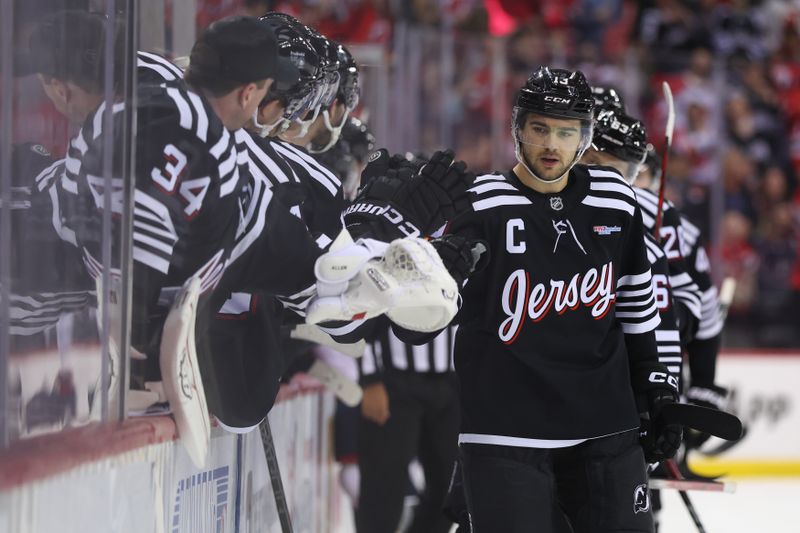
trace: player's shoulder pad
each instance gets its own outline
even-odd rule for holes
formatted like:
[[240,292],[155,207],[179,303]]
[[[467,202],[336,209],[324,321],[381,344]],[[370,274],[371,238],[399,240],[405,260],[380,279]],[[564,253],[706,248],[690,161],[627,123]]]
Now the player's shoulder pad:
[[181,80],[157,85],[144,86],[138,89],[139,101],[137,111],[137,121],[140,135],[144,130],[157,138],[172,142],[178,141],[203,145],[209,153],[217,159],[230,152],[230,146],[234,142],[233,135],[225,128],[220,119],[202,97],[188,89]]
[[477,212],[505,206],[518,205],[531,205],[531,201],[512,183],[511,183],[503,173],[490,173],[476,176],[471,187],[467,190],[470,191],[473,210]]
[[589,182],[589,190],[582,203],[596,208],[609,209],[626,212],[632,217],[638,208],[637,199],[632,187],[623,177],[618,170],[611,167],[595,165],[577,165],[572,169],[579,174],[584,172]]

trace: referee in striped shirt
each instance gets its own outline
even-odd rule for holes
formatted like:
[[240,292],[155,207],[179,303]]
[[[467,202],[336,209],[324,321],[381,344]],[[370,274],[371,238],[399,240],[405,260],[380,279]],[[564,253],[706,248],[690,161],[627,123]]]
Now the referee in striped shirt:
[[360,382],[364,391],[358,429],[358,460],[361,478],[357,522],[357,533],[395,533],[398,527],[409,482],[408,465],[416,456],[425,472],[425,490],[416,509],[409,533],[447,533],[452,524],[441,512],[457,450],[459,419],[458,391],[452,361],[452,348],[455,336],[455,327],[447,328],[427,344],[416,346],[404,343],[392,332],[387,319],[381,317],[360,364]]

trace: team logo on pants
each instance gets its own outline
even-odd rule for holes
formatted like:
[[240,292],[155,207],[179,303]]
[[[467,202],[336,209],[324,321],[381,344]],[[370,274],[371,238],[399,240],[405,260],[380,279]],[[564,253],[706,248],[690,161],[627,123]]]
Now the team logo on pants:
[[647,513],[650,509],[650,501],[648,488],[646,483],[635,486],[637,487],[634,490],[634,515],[642,512]]

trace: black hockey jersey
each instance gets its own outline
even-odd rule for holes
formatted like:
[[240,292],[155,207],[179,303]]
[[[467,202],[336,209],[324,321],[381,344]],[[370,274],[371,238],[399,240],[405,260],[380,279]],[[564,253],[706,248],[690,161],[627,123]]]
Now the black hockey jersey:
[[54,160],[42,146],[37,144],[16,145],[12,152],[12,184],[10,205],[1,207],[11,209],[11,264],[9,294],[9,334],[27,336],[46,331],[55,326],[61,316],[95,305],[94,282],[87,276],[76,247],[61,238],[53,228],[61,224],[57,198],[52,188],[53,177],[63,170],[63,162]]
[[[666,256],[670,274],[670,281],[675,299],[684,305],[689,312],[699,321],[701,317],[701,292],[697,282],[691,274],[686,254],[687,248],[684,242],[684,232],[682,228],[680,213],[669,200],[665,200],[663,204],[662,224],[657,239]],[[658,196],[645,188],[633,187],[641,210],[644,225],[652,235],[655,231],[655,223],[658,207]]]
[[[228,132],[205,100],[178,83],[138,86],[135,189],[133,215],[134,304],[133,309],[134,346],[141,350],[154,349],[163,316],[159,312],[152,316],[160,292],[164,287],[181,286],[189,276],[199,275],[204,291],[216,288],[225,277],[222,292],[237,290],[262,290],[289,295],[305,290],[314,283],[313,263],[320,251],[300,221],[273,199],[268,182],[247,152],[238,148],[244,141],[245,131]],[[103,175],[103,106],[91,115],[70,145],[66,160],[65,190],[73,195],[69,214],[89,271],[98,276],[101,268],[103,192],[106,185]],[[118,264],[119,220],[122,210],[123,170],[119,163],[119,150],[115,150],[111,219],[115,225],[113,263]],[[114,141],[122,138],[121,112],[125,104],[114,104]]]
[[652,275],[646,253],[643,224],[634,193],[617,171],[609,168],[577,165],[570,172],[566,188],[558,194],[540,194],[524,186],[512,172],[479,176],[472,187],[474,212],[455,218],[448,231],[490,242],[489,265],[471,277],[462,291],[463,305],[459,313],[454,359],[461,386],[463,420],[461,442],[537,447],[558,446],[636,428],[640,424],[629,376],[630,363],[657,360],[654,331],[660,321],[652,289]]
[[682,365],[682,347],[677,317],[674,307],[674,293],[671,283],[671,278],[665,252],[650,233],[645,233],[645,242],[648,260],[650,264],[653,277],[653,290],[661,321],[655,331],[659,362],[665,365],[670,373],[680,382]]
[[701,292],[701,313],[700,322],[694,338],[701,340],[707,340],[719,335],[724,325],[720,311],[720,305],[718,291],[712,280],[710,264],[707,253],[701,242],[701,231],[690,220],[681,214],[680,224],[689,273],[698,285]]

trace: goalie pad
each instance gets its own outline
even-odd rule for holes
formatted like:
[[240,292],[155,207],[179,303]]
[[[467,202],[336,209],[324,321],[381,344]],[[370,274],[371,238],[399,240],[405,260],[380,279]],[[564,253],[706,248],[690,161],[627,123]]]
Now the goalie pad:
[[199,468],[204,467],[210,440],[210,422],[204,389],[197,358],[195,342],[195,325],[200,289],[200,279],[193,276],[185,283],[174,302],[164,324],[160,350],[160,367],[162,375],[164,392],[172,409],[180,439],[193,462]]
[[322,255],[316,265],[319,292],[319,297],[308,306],[307,322],[312,324],[330,320],[352,320],[373,318],[385,313],[389,319],[404,328],[415,331],[428,332],[436,331],[446,326],[457,313],[458,287],[454,279],[450,276],[432,245],[426,241],[414,237],[394,240],[386,249],[382,258],[372,258],[365,261],[357,261],[346,259],[353,256],[365,257],[356,253],[347,255],[340,251],[332,260]]

